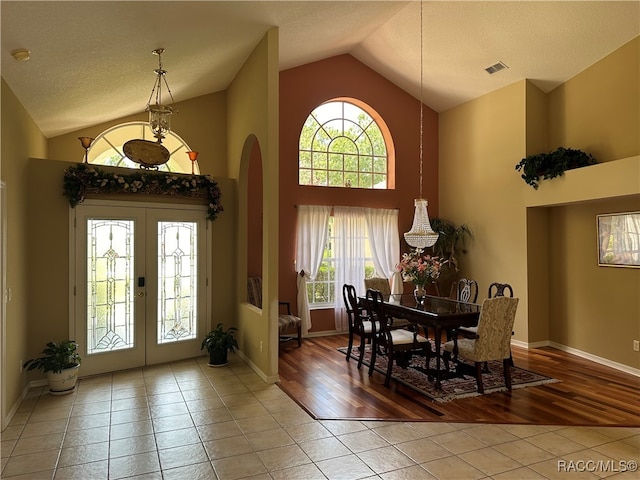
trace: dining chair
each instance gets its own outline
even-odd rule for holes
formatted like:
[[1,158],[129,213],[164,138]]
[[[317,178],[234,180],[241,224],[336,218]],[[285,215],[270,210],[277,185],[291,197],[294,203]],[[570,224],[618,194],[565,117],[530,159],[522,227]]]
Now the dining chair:
[[[389,279],[381,277],[364,278],[365,291],[372,290],[380,291],[385,301],[389,300],[391,296],[391,288]],[[410,327],[411,323],[405,319],[389,317],[391,321],[390,328],[403,328]]]
[[455,331],[452,340],[445,343],[444,347],[445,365],[448,371],[449,360],[453,360],[459,370],[459,356],[473,362],[474,362],[478,393],[484,393],[482,377],[482,364],[492,360],[502,360],[505,384],[508,390],[511,391],[511,366],[510,359],[511,353],[510,344],[517,307],[519,298],[501,296],[485,299],[482,304],[475,338],[458,338]]
[[408,364],[408,359],[412,352],[421,350],[426,359],[427,367],[431,356],[431,346],[427,338],[414,331],[403,329],[395,329],[389,328],[389,321],[384,309],[384,301],[382,293],[377,290],[369,289],[366,293],[367,298],[371,300],[373,306],[371,310],[372,320],[378,322],[379,329],[373,338],[371,359],[368,374],[372,376],[375,366],[376,359],[378,354],[385,355],[387,359],[387,369],[384,383],[385,387],[389,388],[394,360],[398,366],[406,368]]
[[359,304],[355,288],[353,285],[343,284],[343,297],[348,319],[349,337],[346,360],[350,360],[354,339],[357,335],[360,338],[359,353],[357,368],[360,369],[362,365],[366,343],[372,343],[374,337],[379,329],[379,323],[371,320],[364,310]]
[[478,284],[474,279],[460,278],[456,284],[456,299],[461,302],[470,303],[474,303],[477,301],[478,293]]
[[[508,292],[508,297],[513,297],[513,288],[509,283],[505,283],[494,282],[490,284],[488,291],[488,298],[493,298],[497,297],[506,296],[504,292]],[[472,338],[477,332],[477,327],[462,327],[458,329],[457,328],[459,336],[466,336]],[[510,359],[509,359],[511,366],[514,366],[513,358],[510,352]],[[485,364],[485,370],[488,371],[488,366],[489,365]],[[512,331],[512,336],[514,333]]]

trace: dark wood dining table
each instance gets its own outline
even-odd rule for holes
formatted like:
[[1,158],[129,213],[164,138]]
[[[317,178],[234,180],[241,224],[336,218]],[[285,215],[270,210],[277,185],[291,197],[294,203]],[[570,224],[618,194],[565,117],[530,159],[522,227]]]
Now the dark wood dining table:
[[[442,333],[460,327],[471,327],[477,325],[481,308],[480,304],[462,302],[450,298],[426,295],[423,303],[419,306],[413,294],[404,294],[402,295],[392,295],[383,302],[384,312],[386,316],[405,319],[424,328],[426,336],[430,327],[434,334],[434,339],[436,359],[436,372],[435,376],[437,389],[441,389],[441,345]],[[359,297],[360,304],[366,309],[372,309],[372,301],[364,297]]]

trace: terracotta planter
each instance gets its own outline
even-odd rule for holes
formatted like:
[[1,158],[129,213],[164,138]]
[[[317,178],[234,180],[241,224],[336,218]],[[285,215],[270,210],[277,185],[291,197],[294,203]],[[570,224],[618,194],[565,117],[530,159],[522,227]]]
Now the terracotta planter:
[[60,373],[52,372],[47,372],[47,377],[49,385],[49,390],[51,395],[65,395],[74,392],[77,381],[80,366],[79,364],[71,368],[62,370]]

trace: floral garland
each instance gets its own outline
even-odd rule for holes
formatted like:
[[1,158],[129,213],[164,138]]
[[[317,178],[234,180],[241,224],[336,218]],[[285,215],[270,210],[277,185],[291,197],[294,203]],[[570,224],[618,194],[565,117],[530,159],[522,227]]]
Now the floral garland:
[[221,200],[221,193],[216,181],[205,175],[189,175],[165,172],[138,171],[128,174],[119,174],[108,172],[87,164],[81,163],[76,166],[67,168],[64,174],[63,195],[67,197],[72,208],[83,201],[88,193],[137,193],[155,195],[177,195],[198,198],[206,198],[208,202],[207,218],[212,221],[216,219],[218,214],[223,211]]
[[433,282],[439,278],[442,265],[447,262],[438,257],[427,255],[423,255],[423,249],[417,248],[409,253],[404,253],[400,262],[396,268],[401,274],[405,282],[412,282],[416,285],[424,286],[429,283]]

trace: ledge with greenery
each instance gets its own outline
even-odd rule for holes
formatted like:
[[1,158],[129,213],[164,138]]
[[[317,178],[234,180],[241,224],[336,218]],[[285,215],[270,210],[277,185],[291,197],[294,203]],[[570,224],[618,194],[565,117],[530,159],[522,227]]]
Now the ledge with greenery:
[[538,189],[540,179],[551,179],[563,175],[564,171],[591,165],[598,163],[596,159],[591,155],[579,150],[568,148],[560,147],[549,153],[543,153],[530,155],[520,161],[514,168],[518,171],[522,171],[522,177],[527,184],[531,185],[534,189]]
[[69,203],[72,208],[83,201],[87,194],[130,193],[139,194],[181,196],[207,199],[208,203],[207,218],[212,221],[216,219],[218,214],[223,211],[220,189],[216,181],[205,175],[193,175],[143,170],[127,174],[121,174],[108,172],[91,165],[81,163],[76,166],[67,168],[64,174],[63,195],[68,198]]

